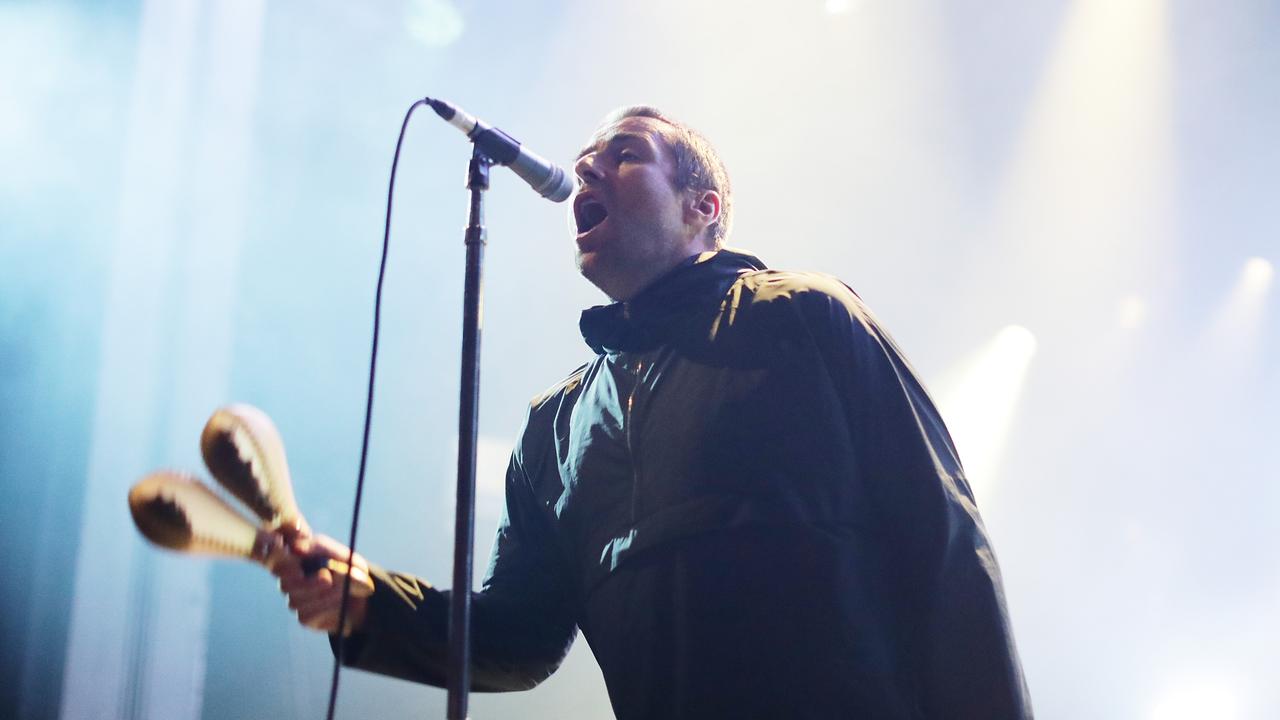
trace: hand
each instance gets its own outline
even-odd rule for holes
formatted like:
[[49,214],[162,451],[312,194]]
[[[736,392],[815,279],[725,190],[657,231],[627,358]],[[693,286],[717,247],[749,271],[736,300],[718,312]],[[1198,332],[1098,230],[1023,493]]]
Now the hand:
[[[345,563],[350,549],[325,535],[312,535],[307,527],[281,527],[282,544],[273,549],[266,562],[268,568],[279,580],[281,592],[288,598],[288,606],[296,613],[300,623],[308,628],[336,634],[345,578],[340,574],[336,575],[324,566],[309,575],[304,568],[304,562],[314,567],[313,562],[333,559]],[[357,595],[358,586],[353,582],[352,593],[348,600],[344,635],[349,635],[362,627],[367,611],[367,596]],[[368,562],[357,553],[352,560],[353,565],[368,574]]]

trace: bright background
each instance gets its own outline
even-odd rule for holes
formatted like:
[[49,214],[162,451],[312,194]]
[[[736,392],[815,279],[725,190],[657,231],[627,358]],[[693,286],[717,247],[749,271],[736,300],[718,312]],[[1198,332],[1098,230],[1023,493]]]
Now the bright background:
[[[780,268],[822,270],[849,281],[881,316],[945,408],[1001,559],[1021,657],[1040,719],[1255,720],[1280,716],[1280,477],[1276,461],[1280,382],[1273,264],[1280,261],[1280,5],[1272,0],[839,0],[792,2],[546,0],[542,2],[131,0],[0,3],[0,424],[0,532],[10,567],[0,610],[0,716],[19,718],[321,718],[331,659],[325,640],[296,626],[267,573],[250,565],[179,558],[143,545],[126,515],[125,489],[154,466],[198,469],[197,434],[212,408],[235,398],[267,409],[285,436],[301,505],[317,529],[345,535],[353,495],[386,183],[394,140],[405,108],[423,94],[448,98],[566,164],[608,109],[650,102],[701,129],[717,143],[733,175],[738,216],[732,241]],[[375,561],[448,584],[467,143],[453,130],[423,111],[412,122],[401,161],[361,550]],[[575,330],[578,310],[603,298],[574,272],[564,210],[537,198],[507,171],[494,171],[486,275],[479,566],[500,506],[495,487],[527,400],[590,356]],[[589,650],[580,641],[560,673],[532,693],[472,697],[473,718],[609,718],[607,699]],[[342,717],[444,717],[444,691],[348,671],[343,677]]]

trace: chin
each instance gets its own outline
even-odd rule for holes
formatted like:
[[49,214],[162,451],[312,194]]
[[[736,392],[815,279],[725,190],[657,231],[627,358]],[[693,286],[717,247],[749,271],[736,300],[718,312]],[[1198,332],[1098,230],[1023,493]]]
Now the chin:
[[594,251],[590,251],[584,252],[580,250],[575,252],[575,263],[580,273],[589,280],[593,269],[598,260]]
[[576,265],[579,272],[583,277],[593,284],[599,286],[598,279],[601,274],[601,259],[597,251],[589,251],[585,252],[579,251],[576,255]]
[[605,258],[601,258],[598,252],[594,251],[577,253],[577,266],[580,274],[589,282],[600,290],[612,300],[619,300],[618,289],[614,274],[609,272],[609,267]]

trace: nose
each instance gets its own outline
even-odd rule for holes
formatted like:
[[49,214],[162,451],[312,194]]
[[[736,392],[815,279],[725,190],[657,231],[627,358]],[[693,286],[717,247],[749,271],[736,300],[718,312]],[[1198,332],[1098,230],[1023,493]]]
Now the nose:
[[574,171],[579,180],[580,184],[584,184],[599,181],[602,177],[600,171],[596,168],[595,163],[596,153],[592,152],[584,155],[575,162]]

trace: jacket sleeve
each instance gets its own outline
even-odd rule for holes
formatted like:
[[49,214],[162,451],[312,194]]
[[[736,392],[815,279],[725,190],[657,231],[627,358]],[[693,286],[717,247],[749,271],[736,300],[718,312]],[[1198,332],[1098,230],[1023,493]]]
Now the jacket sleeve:
[[[541,515],[524,472],[518,447],[511,460],[506,477],[506,504],[482,589],[472,595],[471,689],[482,693],[532,689],[557,669],[577,634],[573,605],[547,521]],[[373,567],[375,591],[370,597],[365,625],[345,642],[344,663],[356,668],[442,687],[447,686],[449,591],[437,590],[421,579]]]
[[923,717],[962,720],[1019,720],[1033,716],[1011,630],[998,565],[953,443],[938,411],[901,352],[854,293],[840,282],[827,278],[814,289],[795,295],[792,305],[810,335],[844,407],[859,468],[886,537],[890,538],[886,557],[897,599],[897,630],[911,668]]

